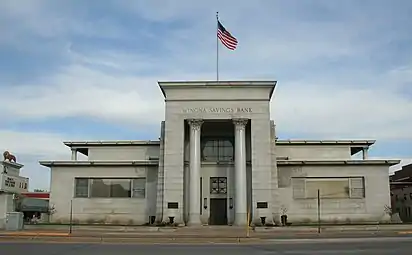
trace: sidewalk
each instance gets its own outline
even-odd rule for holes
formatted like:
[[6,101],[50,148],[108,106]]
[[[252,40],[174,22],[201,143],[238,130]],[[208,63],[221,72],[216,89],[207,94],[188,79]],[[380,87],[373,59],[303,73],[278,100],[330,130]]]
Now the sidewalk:
[[[69,226],[35,225],[27,225],[23,231],[0,231],[0,237],[14,236],[27,237],[87,237],[110,238],[208,238],[237,238],[241,237],[266,238],[273,238],[295,236],[309,236],[318,235],[318,229],[316,226],[292,227],[259,227],[247,229],[246,227],[222,226],[180,227],[182,228],[164,227],[131,227],[127,226],[123,227],[119,226],[72,226],[72,232],[69,234]],[[368,234],[412,234],[412,225],[356,225],[352,226],[349,225],[345,226],[321,226],[321,235],[345,235]]]

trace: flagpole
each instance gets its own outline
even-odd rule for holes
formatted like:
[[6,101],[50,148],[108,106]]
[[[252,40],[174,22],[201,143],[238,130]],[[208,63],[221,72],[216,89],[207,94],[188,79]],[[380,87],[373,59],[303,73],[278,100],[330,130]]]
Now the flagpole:
[[219,82],[219,50],[218,33],[217,35],[218,31],[218,23],[219,21],[218,12],[216,12],[216,23],[217,21],[216,26],[216,81]]

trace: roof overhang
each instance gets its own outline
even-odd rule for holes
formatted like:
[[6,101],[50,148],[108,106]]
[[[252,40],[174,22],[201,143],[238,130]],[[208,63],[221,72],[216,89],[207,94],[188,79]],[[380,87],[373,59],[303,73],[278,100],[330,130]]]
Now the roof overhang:
[[88,156],[88,149],[92,147],[119,146],[158,146],[160,145],[160,141],[148,140],[119,140],[115,141],[115,140],[111,141],[107,140],[108,141],[67,141],[63,142],[64,144],[65,145],[73,149],[75,149],[80,153],[84,155]]
[[6,161],[2,161],[2,163],[4,166],[8,166],[14,168],[20,169],[25,165],[17,163],[13,162]]
[[59,166],[65,166],[69,167],[80,166],[87,166],[91,167],[96,166],[151,166],[158,166],[159,162],[158,160],[135,160],[137,161],[129,160],[115,160],[111,161],[107,160],[97,160],[95,161],[39,161],[40,165],[48,167]]
[[183,89],[198,88],[235,88],[233,87],[241,88],[269,88],[270,90],[269,96],[268,100],[270,100],[276,87],[277,81],[158,81],[158,84],[165,98],[167,97],[165,90],[170,89],[180,89],[185,88]]
[[323,161],[315,160],[278,160],[277,163],[279,165],[383,165],[390,166],[395,165],[400,163],[400,160],[321,160]]
[[299,145],[297,146],[304,145],[335,145],[339,146],[340,145],[344,145],[349,146],[351,151],[351,155],[353,155],[363,150],[363,148],[367,148],[374,144],[377,140],[277,140],[275,145]]
[[400,182],[394,181],[396,182],[390,182],[390,185],[411,185],[412,187],[412,182]]
[[127,146],[146,145],[155,145],[155,146],[160,144],[160,141],[146,140],[122,140],[114,141],[116,140],[111,141],[107,140],[108,141],[67,141],[63,142],[65,145],[72,148],[77,147],[81,147],[102,146]]

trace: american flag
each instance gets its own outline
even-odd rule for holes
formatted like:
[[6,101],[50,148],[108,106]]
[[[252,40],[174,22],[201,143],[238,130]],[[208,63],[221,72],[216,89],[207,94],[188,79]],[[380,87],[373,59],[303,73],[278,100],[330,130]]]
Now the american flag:
[[231,50],[235,50],[237,46],[238,42],[236,38],[233,36],[232,36],[230,32],[226,30],[224,26],[218,21],[217,37],[218,37],[224,46]]

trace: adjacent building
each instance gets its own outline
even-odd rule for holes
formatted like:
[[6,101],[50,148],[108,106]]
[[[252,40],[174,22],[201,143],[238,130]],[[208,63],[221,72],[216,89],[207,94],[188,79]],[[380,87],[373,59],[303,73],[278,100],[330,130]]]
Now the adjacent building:
[[15,205],[14,201],[15,195],[24,192],[28,191],[28,187],[29,181],[27,177],[20,176],[20,171],[23,165],[18,163],[7,161],[9,160],[5,160],[1,162],[0,168],[0,228],[3,228],[7,213],[15,211]]
[[[40,165],[51,168],[50,206],[56,208],[51,217],[52,222],[68,222],[71,216],[74,222],[95,223],[145,224],[154,222],[193,225],[216,225],[275,224],[279,223],[281,215],[288,215],[288,221],[309,223],[317,221],[317,198],[319,189],[321,204],[321,219],[325,222],[373,222],[390,220],[390,216],[384,212],[390,204],[388,167],[397,164],[399,160],[373,160],[368,158],[368,149],[376,141],[368,140],[277,140],[275,122],[270,119],[270,101],[276,85],[276,81],[235,81],[215,82],[196,81],[192,82],[158,82],[165,99],[165,120],[161,122],[160,139],[152,141],[77,141],[63,142],[72,150],[72,161],[41,161]],[[88,160],[77,160],[77,153],[85,154]],[[355,160],[352,156],[359,153],[363,155],[362,160]]]
[[393,213],[398,213],[400,218],[404,222],[412,222],[412,164],[402,166],[402,169],[397,171],[392,175],[390,177],[391,201],[391,206]]

